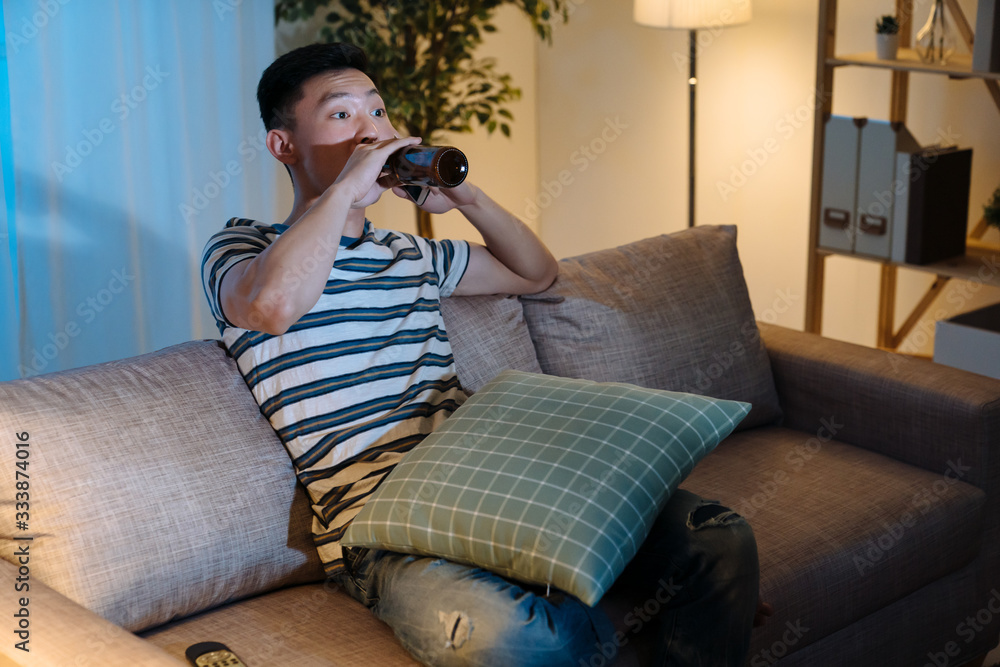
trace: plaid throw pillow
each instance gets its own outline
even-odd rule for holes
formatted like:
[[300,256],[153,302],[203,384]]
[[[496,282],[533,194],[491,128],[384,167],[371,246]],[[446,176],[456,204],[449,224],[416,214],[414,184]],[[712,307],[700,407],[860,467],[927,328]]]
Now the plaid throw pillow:
[[727,436],[750,410],[749,404],[615,383],[603,383],[506,370],[476,393],[437,430],[404,457],[368,501],[348,529],[342,543],[438,557],[477,566],[521,582],[555,586],[594,606],[639,549],[660,509],[700,460]]

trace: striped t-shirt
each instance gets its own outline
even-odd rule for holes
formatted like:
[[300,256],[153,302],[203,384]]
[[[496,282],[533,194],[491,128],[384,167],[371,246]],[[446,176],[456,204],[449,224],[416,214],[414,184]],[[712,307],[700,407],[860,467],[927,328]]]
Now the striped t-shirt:
[[367,220],[360,239],[343,238],[323,293],[313,308],[280,337],[237,327],[227,320],[221,307],[220,286],[225,272],[235,264],[259,254],[289,227],[234,218],[207,242],[202,263],[203,284],[222,337],[262,411],[282,440],[312,501],[314,539],[328,576],[342,572],[343,560],[339,542],[346,527],[381,480],[402,457],[466,399],[456,377],[452,353],[440,312],[439,299],[452,293],[467,268],[470,247],[463,241],[438,241],[374,228]]

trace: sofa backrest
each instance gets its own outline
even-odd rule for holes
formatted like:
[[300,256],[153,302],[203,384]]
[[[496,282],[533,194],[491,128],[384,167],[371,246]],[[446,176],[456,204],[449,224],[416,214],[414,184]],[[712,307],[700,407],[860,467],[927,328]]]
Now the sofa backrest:
[[464,390],[471,395],[502,371],[510,369],[538,373],[542,373],[528,329],[521,303],[516,297],[496,295],[492,296],[457,297],[444,298],[441,303],[442,315],[454,355],[457,375]]
[[472,392],[505,368],[610,382],[625,382],[653,388],[700,394],[752,403],[752,411],[739,428],[747,428],[775,421],[781,414],[770,364],[758,330],[738,254],[735,226],[703,226],[562,260],[558,279],[546,292],[522,297],[523,311],[516,300],[498,297],[452,298],[442,301],[444,319],[453,345],[459,379]]
[[[11,510],[3,513],[0,556],[16,562],[13,553],[26,542],[10,539],[30,536],[30,575],[127,630],[137,631],[235,599],[285,585],[322,579],[322,572],[311,538],[311,510],[280,441],[258,409],[234,363],[214,340],[182,344],[140,357],[0,384],[0,432],[4,433],[4,447],[0,448],[0,498]],[[21,485],[31,506],[25,531],[16,526],[14,509],[16,461],[26,462],[27,484]],[[11,440],[19,433],[30,445],[18,449]]]

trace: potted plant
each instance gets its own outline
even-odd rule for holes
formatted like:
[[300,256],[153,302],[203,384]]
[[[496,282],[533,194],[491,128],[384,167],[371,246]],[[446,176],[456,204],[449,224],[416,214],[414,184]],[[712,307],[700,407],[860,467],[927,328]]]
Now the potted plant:
[[876,52],[877,58],[885,60],[892,60],[896,59],[898,50],[898,42],[899,24],[897,18],[892,15],[884,15],[876,20]]
[[984,212],[983,216],[986,223],[989,225],[1000,229],[1000,185],[994,191],[989,201],[984,206]]
[[[350,42],[366,50],[375,82],[385,82],[380,91],[396,127],[431,144],[442,142],[444,132],[471,132],[473,121],[491,133],[498,129],[506,136],[510,137],[513,116],[506,104],[521,97],[521,90],[514,86],[509,74],[499,72],[493,59],[476,57],[474,53],[483,40],[483,34],[496,31],[492,19],[498,6],[511,4],[524,11],[541,40],[551,42],[551,22],[560,15],[565,22],[569,12],[568,0],[436,0],[419,3],[390,0],[276,0],[275,21],[309,20],[317,11],[327,12],[318,39],[328,42]],[[433,237],[429,214],[417,208],[417,234]]]

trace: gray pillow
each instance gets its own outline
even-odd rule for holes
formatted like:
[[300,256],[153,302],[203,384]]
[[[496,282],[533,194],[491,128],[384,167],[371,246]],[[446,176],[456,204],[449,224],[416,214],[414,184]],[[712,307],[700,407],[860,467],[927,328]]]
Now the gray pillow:
[[453,351],[458,378],[465,392],[471,395],[502,371],[509,369],[540,373],[541,369],[526,325],[521,303],[515,296],[491,295],[482,296],[449,297],[441,300],[442,315]]
[[543,372],[566,377],[629,383],[651,388],[686,392],[751,403],[754,407],[739,428],[747,428],[775,421],[781,414],[769,361],[757,328],[737,251],[735,226],[702,226],[560,261],[560,276],[550,289],[540,294],[522,297],[527,323]]
[[12,534],[31,535],[31,576],[115,624],[135,632],[234,600],[277,588],[322,579],[322,570],[310,532],[313,512],[280,440],[257,406],[235,364],[217,341],[196,341],[129,359],[26,379],[0,383],[0,428],[5,434],[29,433],[30,517],[26,532],[14,531],[15,446],[0,448],[0,504],[8,508],[5,538],[0,538],[0,556],[12,562],[19,543],[7,538]]

